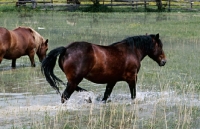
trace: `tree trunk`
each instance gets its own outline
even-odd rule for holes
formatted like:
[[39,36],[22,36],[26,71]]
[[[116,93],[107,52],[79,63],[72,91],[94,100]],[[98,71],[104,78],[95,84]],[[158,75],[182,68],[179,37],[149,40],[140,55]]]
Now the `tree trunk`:
[[156,4],[158,8],[158,10],[162,10],[162,0],[156,0]]

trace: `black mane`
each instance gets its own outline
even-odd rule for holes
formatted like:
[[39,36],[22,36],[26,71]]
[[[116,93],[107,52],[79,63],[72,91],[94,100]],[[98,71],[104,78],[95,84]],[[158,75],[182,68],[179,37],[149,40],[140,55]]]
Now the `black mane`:
[[129,47],[134,48],[134,47],[142,49],[148,50],[153,48],[153,42],[151,37],[156,36],[154,35],[143,35],[141,36],[137,36],[129,37],[125,39],[122,40],[122,41],[114,43],[111,45],[115,45],[119,43],[123,43],[122,42],[128,45]]

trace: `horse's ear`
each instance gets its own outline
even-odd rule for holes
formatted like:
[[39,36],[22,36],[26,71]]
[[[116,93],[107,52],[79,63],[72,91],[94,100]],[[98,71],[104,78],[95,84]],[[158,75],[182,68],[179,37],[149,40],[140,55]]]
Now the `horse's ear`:
[[45,44],[48,44],[48,39],[46,39]]
[[159,33],[155,35],[157,36],[154,38],[159,39]]
[[146,37],[148,34],[149,33],[146,33]]

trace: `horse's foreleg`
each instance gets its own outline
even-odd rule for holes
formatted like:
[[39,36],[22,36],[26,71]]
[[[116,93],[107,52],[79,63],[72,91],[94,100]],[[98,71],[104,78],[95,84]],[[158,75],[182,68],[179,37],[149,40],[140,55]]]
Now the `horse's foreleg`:
[[15,68],[16,66],[16,59],[12,59],[12,67]]
[[107,99],[110,95],[112,91],[114,86],[115,86],[116,82],[112,82],[114,83],[108,83],[106,87],[106,88],[103,99],[101,100],[104,101],[106,102]]
[[129,87],[131,95],[131,99],[135,99],[136,97],[136,83],[135,82],[131,82],[130,84],[129,82]]
[[34,58],[34,54],[33,56],[29,56],[31,62],[31,66],[33,67],[37,66],[35,64]]
[[137,76],[135,76],[135,77],[132,81],[128,82],[131,95],[131,99],[135,99],[136,97],[136,88]]
[[35,63],[34,59],[35,51],[33,50],[29,52],[29,55],[28,55],[31,62],[31,66],[34,67],[36,66]]

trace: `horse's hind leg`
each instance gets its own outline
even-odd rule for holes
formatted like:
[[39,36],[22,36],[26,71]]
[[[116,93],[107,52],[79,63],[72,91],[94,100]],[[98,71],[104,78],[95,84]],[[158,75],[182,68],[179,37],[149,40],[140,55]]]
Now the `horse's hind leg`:
[[3,59],[4,58],[0,56],[0,65],[1,63]]
[[106,102],[107,99],[110,95],[112,91],[114,86],[115,86],[116,82],[112,82],[114,83],[108,83],[106,87],[106,88],[103,99],[101,100],[105,102]]
[[81,91],[86,90],[84,89],[83,89],[77,86],[77,84],[81,81],[75,82],[68,81],[67,86],[63,93],[61,97],[61,102],[64,103],[66,99],[67,100],[68,100],[73,92],[76,90]]
[[88,90],[82,88],[78,86],[77,86],[75,90],[79,92],[86,91]]
[[12,67],[15,68],[16,66],[16,59],[12,59]]

